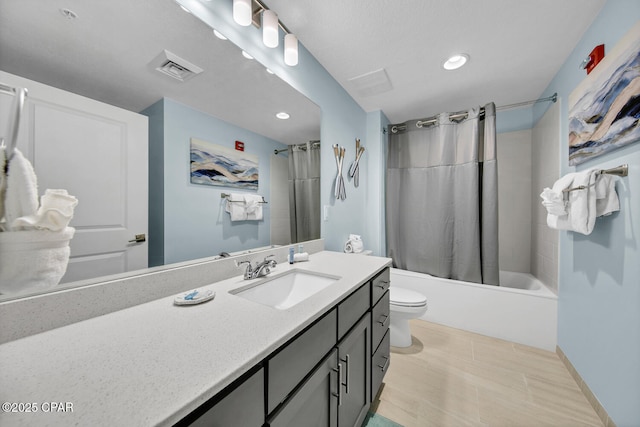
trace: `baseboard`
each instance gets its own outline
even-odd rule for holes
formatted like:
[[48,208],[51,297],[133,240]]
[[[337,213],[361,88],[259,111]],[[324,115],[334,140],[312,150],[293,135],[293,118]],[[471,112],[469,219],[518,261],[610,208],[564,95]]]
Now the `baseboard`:
[[556,352],[560,359],[566,367],[570,374],[576,382],[583,393],[601,420],[605,427],[617,427],[605,409],[587,385],[559,346],[556,346]]

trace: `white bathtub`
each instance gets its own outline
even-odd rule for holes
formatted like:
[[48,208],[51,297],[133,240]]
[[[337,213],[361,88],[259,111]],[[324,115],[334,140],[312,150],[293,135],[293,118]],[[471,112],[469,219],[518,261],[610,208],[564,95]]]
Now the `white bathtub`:
[[484,285],[439,278],[424,274],[391,268],[391,286],[397,286],[417,291],[427,296],[428,311],[420,319],[535,347],[555,352],[557,340],[557,296],[541,282],[530,274],[500,271],[501,286]]

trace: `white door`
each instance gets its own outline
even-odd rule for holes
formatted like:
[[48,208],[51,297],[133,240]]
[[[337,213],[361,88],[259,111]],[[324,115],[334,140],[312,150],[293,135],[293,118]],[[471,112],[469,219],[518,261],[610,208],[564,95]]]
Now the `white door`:
[[[71,225],[77,229],[71,243],[71,257],[63,283],[130,271],[147,267],[147,242],[130,242],[138,234],[147,234],[148,211],[148,120],[145,116],[12,75],[0,71],[0,81],[6,84],[28,88],[28,95],[22,119],[18,147],[33,163],[38,180],[39,193],[43,194],[46,188],[65,189],[79,200]],[[7,99],[1,103],[6,106]]]

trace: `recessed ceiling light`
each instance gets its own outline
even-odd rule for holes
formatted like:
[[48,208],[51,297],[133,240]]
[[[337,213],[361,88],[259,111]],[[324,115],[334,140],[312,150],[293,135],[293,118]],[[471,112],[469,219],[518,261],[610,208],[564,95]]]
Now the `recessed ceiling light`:
[[290,118],[290,115],[288,113],[284,112],[280,112],[276,114],[276,117],[279,119],[285,120]]
[[442,66],[446,70],[454,70],[459,68],[466,64],[470,57],[466,54],[456,54],[447,59]]
[[248,59],[255,59],[252,56],[243,50],[242,53],[243,56]]
[[267,68],[266,69],[267,73],[272,74],[272,75],[275,74],[271,69]]
[[222,40],[227,40],[227,37],[225,36],[221,33],[215,29],[213,29],[213,32],[216,37]]

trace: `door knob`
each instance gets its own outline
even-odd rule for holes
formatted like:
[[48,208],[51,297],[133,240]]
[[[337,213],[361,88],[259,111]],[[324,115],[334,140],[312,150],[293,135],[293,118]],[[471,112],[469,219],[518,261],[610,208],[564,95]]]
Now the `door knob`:
[[130,243],[141,243],[146,241],[146,234],[142,233],[144,234],[137,234],[135,235],[135,239],[127,241]]

